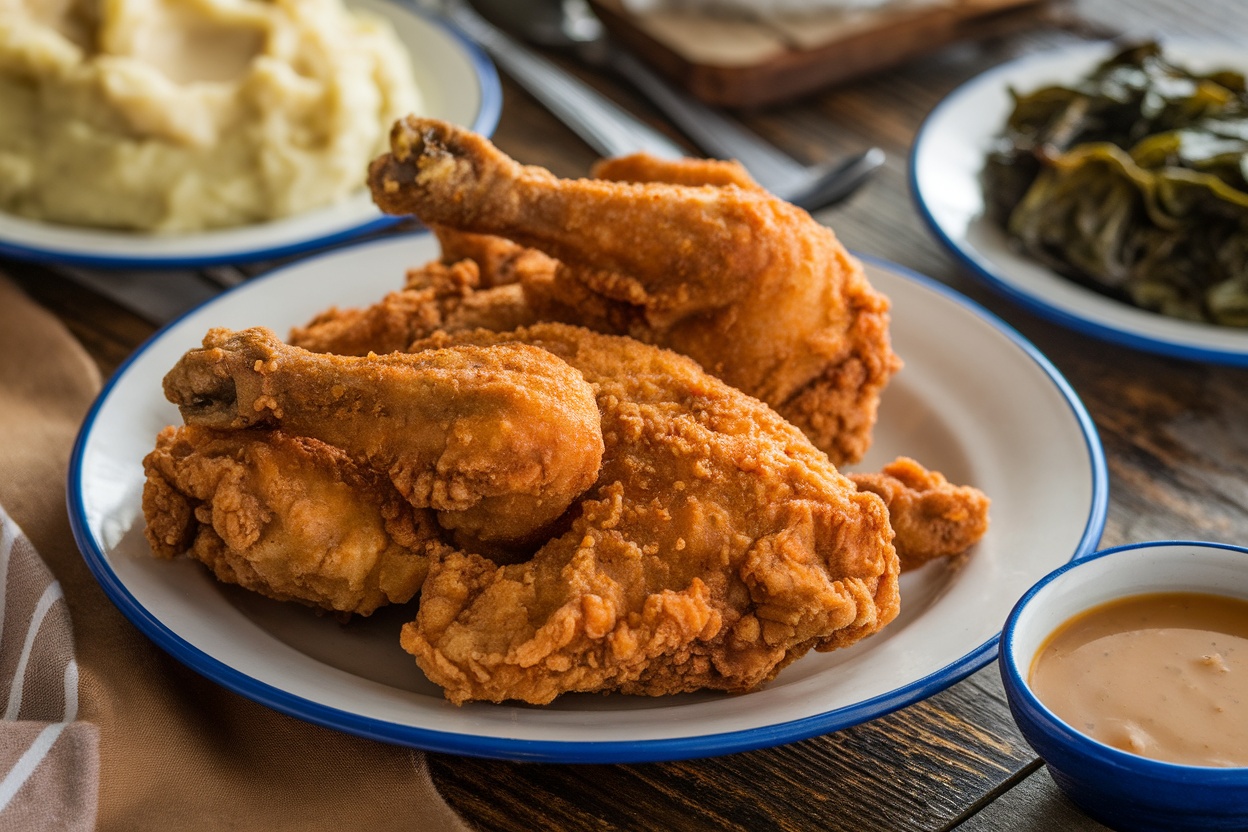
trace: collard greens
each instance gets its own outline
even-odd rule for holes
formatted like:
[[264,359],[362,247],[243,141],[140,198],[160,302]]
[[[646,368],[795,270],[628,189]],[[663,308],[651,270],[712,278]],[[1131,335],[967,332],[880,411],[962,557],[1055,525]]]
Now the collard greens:
[[999,145],[989,156],[984,173],[990,212],[1020,250],[1078,281],[1151,310],[1177,317],[1234,326],[1248,326],[1248,95],[1243,74],[1224,70],[1201,76],[1169,62],[1155,42],[1123,49],[1074,86],[1049,86],[1024,95],[1013,91],[1014,106]]

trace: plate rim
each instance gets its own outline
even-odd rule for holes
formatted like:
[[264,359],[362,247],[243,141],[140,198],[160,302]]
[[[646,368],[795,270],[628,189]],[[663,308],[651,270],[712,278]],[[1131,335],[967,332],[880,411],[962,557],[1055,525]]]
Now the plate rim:
[[[984,87],[999,84],[1000,78],[1033,63],[1041,63],[1067,56],[1074,58],[1084,53],[1090,58],[1107,57],[1119,42],[1107,40],[1072,44],[1020,55],[968,78],[943,97],[924,118],[917,130],[908,155],[907,180],[912,200],[925,225],[957,262],[983,283],[1029,312],[1077,332],[1132,349],[1173,358],[1235,366],[1248,366],[1248,344],[1241,349],[1198,343],[1205,327],[1212,334],[1229,329],[1212,324],[1193,324],[1195,343],[1115,325],[1059,306],[1019,285],[984,253],[966,243],[963,235],[953,236],[931,209],[919,181],[919,156],[934,129],[933,125],[947,110],[967,95]],[[1158,38],[1163,47],[1191,48],[1203,42],[1190,38]],[[1070,281],[1037,262],[1036,266],[1093,298],[1107,297]],[[1172,324],[1180,321],[1118,301],[1127,311],[1160,318]],[[1236,41],[1207,41],[1225,48],[1235,47]]]
[[[84,452],[94,424],[113,387],[123,378],[128,368],[183,318],[214,302],[232,289],[168,322],[136,348],[110,376],[86,414],[72,449],[67,476],[67,507],[72,533],[86,564],[110,600],[136,628],[181,663],[215,683],[288,716],[360,737],[437,752],[503,760],[566,763],[640,763],[711,757],[786,744],[842,730],[885,715],[934,695],[990,664],[996,658],[1004,617],[991,637],[947,665],[891,691],[815,715],[753,728],[685,737],[636,740],[538,740],[464,734],[396,724],[315,702],[251,677],[185,641],[139,603],[108,565],[89,528],[80,487]],[[1034,362],[1055,387],[1080,428],[1089,465],[1091,496],[1082,534],[1068,561],[1093,553],[1105,528],[1108,506],[1108,478],[1104,449],[1094,423],[1074,389],[1047,357],[1005,321],[957,291],[929,277],[888,260],[854,251],[856,257],[936,292],[981,318]],[[267,280],[304,264],[307,260],[282,265],[252,280]],[[394,242],[392,238],[356,243],[361,248]]]
[[[26,244],[14,237],[0,237],[0,256],[38,264],[107,269],[188,269],[255,262],[304,254],[334,247],[361,237],[390,229],[409,218],[382,214],[338,227],[331,232],[269,244],[253,244],[200,253],[146,253],[139,251],[116,253],[61,249],[48,244]],[[489,138],[496,130],[501,117],[503,101],[502,83],[496,67],[483,49],[450,23],[425,9],[395,0],[373,0],[374,4],[388,7],[393,14],[414,16],[439,31],[460,48],[471,67],[481,96],[481,103],[472,125],[467,126],[473,131]],[[98,233],[108,230],[43,222],[5,213],[4,217],[18,222]],[[313,210],[331,211],[341,206],[341,202]],[[298,219],[299,214],[273,221]],[[255,224],[234,228],[255,228]]]

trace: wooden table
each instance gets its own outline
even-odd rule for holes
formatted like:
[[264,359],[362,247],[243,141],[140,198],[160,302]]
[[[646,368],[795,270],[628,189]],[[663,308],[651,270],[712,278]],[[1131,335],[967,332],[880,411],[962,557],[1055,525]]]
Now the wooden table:
[[[1248,5],[1239,0],[1076,0],[1054,9],[1052,22],[983,42],[956,46],[915,62],[772,110],[740,114],[747,124],[797,157],[814,163],[875,144],[888,152],[887,168],[851,201],[818,214],[850,247],[883,257],[948,283],[1004,318],[1048,356],[1081,396],[1100,432],[1108,461],[1111,499],[1102,546],[1162,538],[1193,538],[1248,543],[1248,371],[1156,357],[1104,343],[1031,316],[966,275],[928,233],[912,205],[906,179],[908,148],[925,114],[955,86],[997,63],[1039,49],[1112,34],[1248,36]],[[995,830],[1102,829],[1065,802],[1011,722],[994,664],[949,689],[911,707],[851,729],[777,748],[702,760],[655,764],[577,766],[512,763],[431,754],[435,780],[453,805],[479,829]],[[39,266],[1,263],[31,294],[61,317],[108,373],[153,330],[153,323]],[[504,105],[495,141],[512,156],[566,175],[582,175],[594,159],[593,152],[506,79]],[[572,69],[676,138],[636,94],[615,81]]]

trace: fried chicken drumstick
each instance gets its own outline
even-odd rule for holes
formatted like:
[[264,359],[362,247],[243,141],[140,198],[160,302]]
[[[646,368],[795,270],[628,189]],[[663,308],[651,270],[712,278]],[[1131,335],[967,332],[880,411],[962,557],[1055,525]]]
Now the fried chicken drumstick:
[[391,135],[392,152],[377,159],[369,170],[374,201],[386,212],[409,215],[459,231],[501,236],[558,260],[550,279],[522,282],[527,302],[538,319],[580,324],[601,332],[623,334],[686,354],[726,382],[768,403],[809,435],[838,464],[859,460],[868,447],[881,390],[901,364],[888,344],[888,300],[870,287],[859,264],[829,230],[800,209],[747,184],[744,173],[705,163],[662,163],[635,157],[601,168],[611,175],[641,179],[673,179],[684,184],[655,181],[563,180],[541,168],[519,165],[481,136],[444,122],[410,117],[396,124]]
[[884,504],[876,495],[857,490],[802,433],[767,406],[703,372],[691,359],[625,338],[558,324],[542,324],[510,333],[477,332],[438,335],[415,348],[528,343],[550,351],[581,372],[596,392],[606,446],[599,478],[576,504],[567,530],[553,537],[524,562],[502,567],[473,552],[459,552],[435,561],[422,591],[417,619],[403,628],[402,645],[452,702],[520,700],[541,705],[566,692],[616,691],[653,695],[707,689],[747,692],[811,649],[830,650],[856,642],[890,622],[898,612],[898,562]]
[[258,328],[240,331],[211,329],[200,348],[189,351],[163,379],[166,398],[178,405],[186,424],[225,429],[274,426],[289,435],[314,438],[345,452],[349,457],[386,473],[400,493],[414,506],[435,508],[440,524],[480,540],[514,541],[531,537],[557,518],[597,477],[603,446],[599,415],[592,390],[579,373],[546,351],[519,343],[490,349],[468,347],[364,357],[320,355],[282,343],[270,330]]

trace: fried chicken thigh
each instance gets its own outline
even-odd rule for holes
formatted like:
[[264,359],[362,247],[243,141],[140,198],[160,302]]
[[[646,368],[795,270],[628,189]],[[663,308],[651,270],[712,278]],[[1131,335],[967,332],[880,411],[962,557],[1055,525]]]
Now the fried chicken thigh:
[[542,324],[514,332],[440,334],[415,348],[526,343],[549,351],[580,371],[596,392],[605,447],[598,479],[569,511],[569,525],[522,563],[501,566],[473,552],[456,552],[434,562],[422,592],[417,620],[403,628],[402,645],[455,704],[475,700],[546,703],[566,692],[612,691],[656,695],[704,689],[747,692],[808,651],[841,648],[877,631],[898,614],[898,564],[884,503],[874,494],[858,491],[802,433],[767,406],[714,378],[683,356],[629,339],[558,324]]
[[145,532],[154,553],[167,559],[185,553],[205,564],[223,582],[236,584],[278,600],[297,601],[338,613],[368,615],[381,605],[408,602],[423,585],[431,558],[448,548],[437,541],[437,527],[431,511],[412,507],[385,477],[355,463],[346,453],[313,439],[288,436],[277,430],[219,431],[207,428],[170,426],[158,436],[156,446],[144,460],[143,512],[148,521]]
[[318,354],[283,344],[271,331],[259,328],[235,332],[219,329],[208,332],[201,349],[190,350],[164,378],[166,398],[178,405],[186,424],[225,429],[274,426],[289,435],[314,438],[345,452],[350,458],[386,473],[400,493],[414,506],[433,508],[441,524],[480,541],[513,541],[532,537],[554,521],[597,478],[603,445],[598,409],[591,389],[579,373],[547,351],[519,343],[490,348],[462,347],[381,356],[347,357]]
[[553,274],[522,282],[526,300],[538,318],[577,324],[608,333],[624,334],[686,354],[726,382],[772,405],[800,428],[838,464],[859,460],[868,447],[881,390],[900,365],[888,342],[888,300],[869,286],[861,266],[828,230],[801,210],[752,185],[743,171],[725,163],[665,163],[634,156],[599,168],[606,174],[635,182],[600,179],[562,180],[541,168],[519,165],[478,135],[443,122],[410,117],[393,127],[390,152],[370,167],[370,184],[376,204],[389,213],[407,214],[460,231],[500,236],[557,259]]

